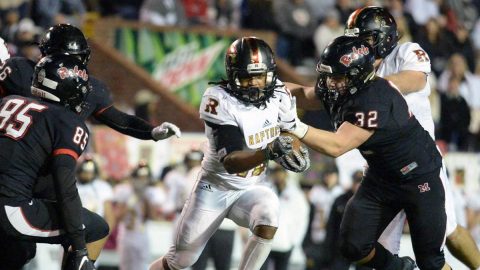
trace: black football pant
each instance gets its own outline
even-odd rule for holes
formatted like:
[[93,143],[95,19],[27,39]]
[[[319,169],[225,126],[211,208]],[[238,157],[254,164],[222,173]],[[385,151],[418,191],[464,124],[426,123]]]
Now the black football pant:
[[[9,248],[2,248],[3,253],[0,257],[0,267],[8,265],[8,269],[19,269],[31,259],[35,256],[36,248],[36,243],[40,243],[61,244],[65,246],[69,246],[70,242],[63,228],[62,222],[58,210],[58,205],[54,202],[38,200],[39,199],[17,201],[12,199],[0,198],[0,246]],[[81,213],[85,227],[85,239],[87,243],[93,242],[101,239],[107,236],[109,232],[109,228],[104,219],[84,207]]]
[[443,247],[446,235],[445,193],[441,177],[446,176],[440,168],[432,173],[426,174],[411,180],[399,181],[382,179],[369,172],[357,192],[348,203],[342,220],[340,232],[340,243],[342,254],[351,261],[357,261],[365,257],[371,252],[379,237],[386,227],[401,209],[405,210],[410,229],[413,247],[418,267],[423,270],[434,270],[441,269],[445,262],[443,251]]

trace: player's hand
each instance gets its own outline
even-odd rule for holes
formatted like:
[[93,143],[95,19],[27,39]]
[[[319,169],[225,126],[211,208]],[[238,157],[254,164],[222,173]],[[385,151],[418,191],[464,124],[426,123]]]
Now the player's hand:
[[280,103],[279,110],[279,126],[282,131],[286,131],[295,135],[300,139],[304,137],[308,130],[309,126],[305,124],[298,119],[296,105],[296,99],[294,96],[291,100],[290,104]]
[[268,144],[265,150],[265,153],[266,159],[270,160],[274,160],[292,152],[293,146],[292,147],[293,138],[292,138],[288,136],[280,136],[275,139],[275,140]]
[[305,146],[301,146],[299,150],[299,152],[295,151],[293,151],[291,155],[285,155],[275,160],[276,162],[286,169],[297,173],[306,171],[310,166],[310,160],[308,150]]
[[65,267],[65,270],[94,270],[96,269],[93,262],[88,258],[88,253],[86,249],[82,249],[82,250],[69,251],[68,257],[70,261],[67,261],[67,267]]
[[166,139],[174,135],[178,138],[182,137],[181,136],[181,132],[179,128],[175,125],[166,121],[159,126],[155,127],[152,131],[152,136],[155,141]]

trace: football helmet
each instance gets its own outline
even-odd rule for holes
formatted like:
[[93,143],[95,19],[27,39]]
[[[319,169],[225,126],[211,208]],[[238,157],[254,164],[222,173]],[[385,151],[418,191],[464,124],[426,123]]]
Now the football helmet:
[[91,156],[87,156],[84,161],[78,164],[77,171],[77,181],[82,184],[90,183],[92,181],[98,176],[99,172],[98,166]]
[[80,57],[84,65],[88,63],[90,56],[91,51],[86,39],[81,30],[76,27],[69,24],[58,24],[51,27],[46,31],[39,44],[39,48],[43,57],[52,54],[65,54],[76,55]]
[[[233,96],[245,103],[256,105],[264,105],[273,94],[277,80],[276,64],[273,52],[269,45],[264,41],[255,37],[243,37],[234,41],[227,49],[225,57],[225,64],[228,81],[227,91]],[[249,86],[245,87],[240,84],[240,79],[248,78],[253,76],[264,75],[266,76],[266,83],[263,89],[256,87]]]
[[373,38],[373,48],[377,58],[384,58],[397,46],[399,37],[397,29],[397,25],[393,17],[385,8],[373,6],[369,6],[355,10],[348,18],[345,31],[345,35],[350,35],[364,37],[364,38],[371,37]]
[[[342,104],[348,96],[354,94],[368,85],[371,80],[375,77],[375,72],[374,68],[375,56],[371,47],[367,41],[359,37],[347,36],[340,36],[331,42],[324,51],[317,65],[317,72],[319,73],[315,89],[316,94],[325,102],[329,104]],[[342,86],[336,85],[331,85],[328,80],[346,77]]]
[[32,95],[40,97],[47,100],[57,102],[77,113],[81,112],[86,98],[90,92],[89,76],[86,67],[81,60],[74,56],[61,54],[57,54],[44,57],[36,64],[34,71],[31,89]]

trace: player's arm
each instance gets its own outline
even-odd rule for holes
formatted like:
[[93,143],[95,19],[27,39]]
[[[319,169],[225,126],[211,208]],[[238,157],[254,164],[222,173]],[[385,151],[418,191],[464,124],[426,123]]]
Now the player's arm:
[[60,214],[67,234],[71,241],[73,250],[81,250],[86,248],[84,231],[81,212],[82,210],[82,206],[76,186],[75,175],[76,158],[77,154],[73,151],[69,149],[60,149],[55,151],[52,160],[52,173],[55,186],[56,196],[59,207]]
[[297,107],[301,109],[310,110],[318,110],[323,109],[323,105],[320,99],[318,99],[315,93],[313,86],[306,86],[293,83],[289,82],[284,82],[286,88],[290,91],[292,95],[296,97]]
[[280,140],[278,139],[268,145],[267,148],[255,151],[251,150],[244,150],[244,137],[239,127],[232,125],[220,125],[205,121],[206,125],[212,129],[212,133],[214,137],[215,145],[217,153],[220,153],[221,157],[220,157],[227,172],[231,174],[244,172],[254,168],[277,155],[280,156],[289,152],[288,149],[281,149]]
[[154,127],[144,120],[140,118],[133,115],[130,115],[119,110],[112,105],[95,114],[95,118],[104,124],[117,131],[121,133],[138,139],[147,140],[153,140],[152,131]]
[[374,134],[374,130],[364,129],[347,122],[343,122],[342,124],[335,133],[311,127],[309,127],[305,135],[301,140],[305,144],[316,151],[332,157],[337,157],[347,152],[360,146]]
[[166,122],[162,123],[160,126],[154,127],[144,120],[136,116],[127,114],[117,109],[113,105],[95,114],[95,118],[104,124],[121,133],[138,139],[147,140],[154,140],[156,141],[166,139],[173,135],[180,137],[181,135],[180,129],[176,125]]
[[422,90],[425,86],[427,82],[427,74],[421,71],[408,70],[404,70],[397,73],[386,76],[384,78],[390,81],[397,86],[401,93],[404,95]]

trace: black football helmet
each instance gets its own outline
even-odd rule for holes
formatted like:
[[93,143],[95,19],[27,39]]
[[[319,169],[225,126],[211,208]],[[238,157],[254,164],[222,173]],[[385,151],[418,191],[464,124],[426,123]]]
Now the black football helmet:
[[384,58],[397,46],[399,37],[395,20],[391,14],[385,8],[373,6],[369,6],[355,10],[348,18],[345,31],[345,35],[351,35],[363,37],[367,37],[371,36],[373,39],[373,47],[377,58]]
[[39,44],[39,48],[43,56],[54,54],[65,54],[76,55],[80,57],[84,65],[88,63],[90,56],[91,51],[86,39],[81,30],[76,27],[69,24],[59,24],[49,28],[44,35],[41,40]]
[[84,102],[90,91],[89,76],[86,67],[81,60],[74,56],[61,54],[56,54],[42,58],[36,65],[34,71],[31,89],[32,95],[40,97],[47,100],[57,102],[77,113],[82,111]]
[[[236,98],[246,103],[256,105],[264,105],[273,94],[277,80],[276,64],[273,52],[267,43],[262,40],[255,37],[244,37],[236,40],[228,47],[225,57],[225,66],[229,85],[226,90]],[[240,79],[262,74],[266,74],[266,84],[263,90],[256,87],[242,87],[240,83]]]
[[[317,65],[317,72],[319,73],[315,89],[316,94],[327,104],[342,104],[348,96],[354,94],[368,85],[371,80],[375,77],[375,72],[374,68],[375,56],[372,48],[367,41],[359,37],[347,36],[340,36],[331,42],[324,51]],[[346,82],[344,88],[332,88],[327,85],[327,78],[346,77]]]

